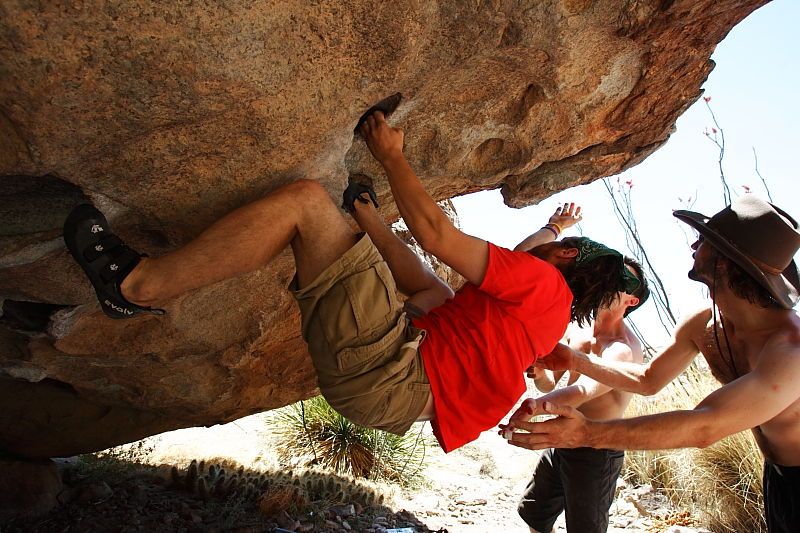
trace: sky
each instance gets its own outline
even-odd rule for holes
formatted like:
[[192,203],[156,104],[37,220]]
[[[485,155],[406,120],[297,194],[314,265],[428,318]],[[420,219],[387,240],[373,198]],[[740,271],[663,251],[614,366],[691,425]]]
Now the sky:
[[[718,46],[712,57],[716,66],[703,86],[710,105],[725,135],[724,173],[734,197],[745,193],[745,188],[766,199],[765,189],[755,170],[753,147],[757,154],[759,171],[766,181],[774,202],[796,218],[800,217],[800,208],[792,204],[800,199],[800,187],[795,159],[798,151],[800,112],[796,99],[800,93],[800,42],[796,21],[800,20],[800,3],[796,0],[776,0],[756,11],[734,28]],[[685,277],[692,264],[690,246],[695,232],[670,215],[673,209],[686,209],[691,200],[691,209],[710,216],[724,206],[718,167],[719,150],[705,135],[714,125],[706,103],[701,98],[678,119],[676,131],[662,147],[642,163],[611,179],[614,184],[630,181],[633,209],[643,243],[656,271],[664,282],[673,308],[680,316],[707,302],[703,286]],[[582,206],[584,217],[579,229],[566,230],[565,235],[585,235],[628,253],[624,233],[614,214],[609,195],[599,179],[591,184],[573,188],[543,200],[537,205],[519,209],[505,207],[498,189],[454,198],[463,231],[502,246],[513,247],[527,235],[542,226],[557,207],[567,201],[574,201]],[[631,316],[650,344],[662,345],[670,338],[658,320],[654,305],[651,301]]]

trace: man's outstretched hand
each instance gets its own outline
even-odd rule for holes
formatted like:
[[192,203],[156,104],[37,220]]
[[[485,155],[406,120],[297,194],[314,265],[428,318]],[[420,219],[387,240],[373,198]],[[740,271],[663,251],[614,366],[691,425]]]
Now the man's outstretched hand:
[[367,118],[361,127],[361,132],[371,153],[380,163],[385,165],[388,162],[402,156],[403,149],[404,133],[402,129],[389,126],[385,119],[383,112],[377,110]]
[[557,224],[563,230],[573,226],[582,220],[581,207],[572,202],[566,202],[562,206],[558,207],[552,216],[548,220],[549,223]]
[[[501,426],[501,432],[508,440],[511,445],[534,450],[550,448],[574,448],[592,445],[589,440],[590,432],[589,426],[590,422],[578,411],[572,407],[555,405],[550,402],[538,402],[534,400],[528,400],[512,415],[508,425]],[[539,414],[551,414],[559,416],[542,422],[529,422],[529,418]],[[529,401],[534,403],[526,406]]]
[[575,371],[574,352],[570,347],[562,343],[558,343],[550,354],[537,359],[534,364],[537,367],[555,371]]

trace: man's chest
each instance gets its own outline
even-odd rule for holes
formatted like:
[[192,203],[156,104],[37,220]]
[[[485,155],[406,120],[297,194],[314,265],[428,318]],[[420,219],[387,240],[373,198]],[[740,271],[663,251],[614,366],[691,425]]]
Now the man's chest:
[[712,374],[719,382],[726,384],[750,372],[755,365],[762,347],[752,342],[737,338],[729,334],[726,338],[724,330],[718,327],[715,332],[713,325],[709,326],[697,343],[708,365]]
[[570,331],[569,339],[567,343],[570,347],[581,352],[597,356],[601,355],[604,348],[602,340],[597,338],[591,329],[576,328]]

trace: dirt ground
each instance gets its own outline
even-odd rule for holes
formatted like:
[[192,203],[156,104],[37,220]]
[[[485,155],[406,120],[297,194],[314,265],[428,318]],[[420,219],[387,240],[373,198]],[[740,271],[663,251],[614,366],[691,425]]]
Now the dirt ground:
[[[387,503],[394,510],[407,510],[432,530],[446,529],[450,533],[485,533],[491,531],[501,531],[509,533],[528,533],[529,529],[516,513],[517,503],[535,468],[541,454],[511,446],[493,431],[484,432],[477,440],[447,455],[435,444],[429,424],[417,424],[411,431],[422,431],[431,445],[427,446],[423,485],[408,491],[389,486],[386,491],[389,496]],[[184,430],[163,435],[151,458],[158,462],[189,461],[194,457],[205,457],[215,454],[233,457],[240,463],[276,467],[276,463],[264,450],[270,448],[271,437],[268,430],[268,413],[245,418],[225,426]],[[672,507],[665,496],[648,486],[640,487],[628,485],[620,478],[617,497],[611,509],[609,533],[640,531],[651,533],[670,530],[682,533],[702,532],[700,528],[687,526],[697,522],[680,510]],[[566,532],[563,513],[556,525],[556,531]],[[684,524],[683,529],[669,529],[675,524]],[[536,394],[531,385],[530,394]]]
[[[411,490],[383,484],[376,488],[385,498],[381,505],[346,505],[324,511],[325,516],[291,515],[289,507],[278,517],[265,518],[254,505],[233,505],[230,500],[201,501],[195,495],[176,489],[170,478],[169,465],[176,465],[182,473],[192,460],[211,462],[224,458],[235,462],[246,472],[280,471],[281,467],[270,453],[272,443],[267,414],[258,414],[226,425],[175,431],[147,439],[128,455],[144,457],[151,465],[167,465],[157,471],[141,472],[92,481],[75,480],[68,460],[64,467],[73,492],[68,503],[41,520],[2,526],[0,531],[235,531],[239,532],[284,531],[356,531],[383,533],[393,528],[412,527],[402,533],[437,531],[452,533],[484,533],[488,532],[527,533],[528,529],[516,513],[516,504],[535,467],[539,454],[511,446],[494,432],[485,432],[478,440],[446,455],[435,444],[427,446],[425,466],[420,483]],[[687,533],[702,531],[693,527],[679,528],[676,524],[692,525],[692,519],[669,506],[666,498],[651,488],[629,486],[620,481],[617,499],[612,507],[610,532],[633,531],[655,532],[664,531]],[[420,431],[433,443],[429,425],[417,425],[411,431]],[[557,532],[566,531],[562,517],[556,525]]]

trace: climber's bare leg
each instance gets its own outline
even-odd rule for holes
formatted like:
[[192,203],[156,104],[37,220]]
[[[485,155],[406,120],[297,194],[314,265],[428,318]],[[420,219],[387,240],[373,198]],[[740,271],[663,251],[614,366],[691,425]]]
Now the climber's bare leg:
[[300,180],[275,191],[263,198],[237,209],[216,222],[188,244],[166,255],[156,258],[144,258],[122,283],[121,289],[125,298],[136,304],[146,306],[168,299],[190,290],[244,274],[262,267],[288,246],[292,246],[300,288],[304,287],[357,242],[357,238],[337,207],[320,184],[312,180]]
[[399,291],[408,296],[406,302],[419,309],[423,314],[442,304],[448,299],[453,297],[454,293],[450,287],[430,270],[410,248],[392,232],[390,228],[383,221],[371,202],[367,203],[355,201],[354,205],[355,209],[354,218],[362,230],[366,232],[388,265]]

